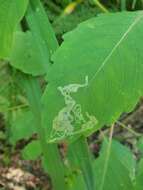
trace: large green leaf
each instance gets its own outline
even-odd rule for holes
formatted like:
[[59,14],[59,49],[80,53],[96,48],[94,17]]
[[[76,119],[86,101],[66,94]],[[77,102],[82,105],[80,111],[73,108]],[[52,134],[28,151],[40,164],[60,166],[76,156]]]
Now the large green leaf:
[[0,0],[0,58],[6,58],[8,57],[11,50],[12,44],[13,42],[14,32],[16,28],[16,27],[20,21],[24,14],[28,3],[28,0]]
[[[96,130],[103,125],[115,122],[122,112],[127,112],[131,111],[137,102],[139,97],[143,94],[143,45],[141,41],[143,38],[143,11],[137,12],[130,12],[107,14],[100,15],[81,24],[74,30],[64,36],[64,42],[54,55],[53,58],[54,63],[49,70],[47,77],[49,83],[43,97],[44,111],[43,116],[43,120],[46,126],[50,129],[52,127],[54,118],[58,115],[59,111],[65,106],[64,97],[61,93],[58,87],[63,87],[70,84],[82,84],[82,87],[76,92],[71,93],[71,95],[78,105],[81,105],[83,115],[87,112],[91,115],[96,117],[98,121],[98,125],[93,129]],[[72,90],[71,86],[68,87]]]
[[103,143],[100,155],[95,161],[94,163],[95,181],[96,189],[99,190],[133,190],[133,181],[135,177],[135,161],[132,154],[129,150],[129,149],[119,143],[115,141],[112,141],[112,145],[109,148],[107,138]]

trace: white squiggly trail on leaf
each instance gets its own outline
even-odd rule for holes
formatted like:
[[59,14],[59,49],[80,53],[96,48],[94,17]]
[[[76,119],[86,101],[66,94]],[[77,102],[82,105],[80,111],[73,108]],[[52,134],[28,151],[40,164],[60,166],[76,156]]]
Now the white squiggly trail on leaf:
[[[97,123],[97,118],[96,120],[95,116],[90,116],[87,112],[86,114],[86,118],[83,116],[81,108],[81,105],[76,103],[76,101],[72,98],[71,93],[75,93],[80,89],[78,88],[83,88],[87,86],[88,86],[88,76],[86,76],[85,79],[85,83],[83,84],[70,84],[63,87],[58,87],[58,89],[64,98],[65,102],[65,107],[60,110],[57,116],[54,118],[53,123],[53,130],[51,136],[51,138],[57,137],[62,138],[79,133],[83,131],[88,128],[93,128]],[[81,126],[77,128],[79,129],[74,129],[77,127],[75,126]]]

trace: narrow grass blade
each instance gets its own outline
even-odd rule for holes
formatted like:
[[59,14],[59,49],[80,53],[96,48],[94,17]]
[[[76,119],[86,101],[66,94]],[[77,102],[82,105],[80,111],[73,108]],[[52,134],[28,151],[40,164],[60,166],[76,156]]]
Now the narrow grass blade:
[[[30,0],[28,10],[26,16],[26,20],[29,28],[33,34],[35,38],[35,41],[37,41],[37,43],[41,48],[41,54],[43,51],[43,57],[47,58],[48,55],[50,60],[50,58],[51,56],[58,47],[58,43],[53,30],[43,7],[40,1],[41,0]],[[49,60],[47,60],[47,64],[48,62]]]
[[126,9],[126,0],[121,0],[121,11],[125,11]]
[[95,182],[93,176],[94,178],[92,167],[92,161],[90,153],[88,147],[85,137],[80,137],[79,139],[70,145],[69,149],[69,153],[68,157],[71,163],[71,165],[75,166],[81,170],[86,186],[86,189],[89,190],[94,190],[94,184]]

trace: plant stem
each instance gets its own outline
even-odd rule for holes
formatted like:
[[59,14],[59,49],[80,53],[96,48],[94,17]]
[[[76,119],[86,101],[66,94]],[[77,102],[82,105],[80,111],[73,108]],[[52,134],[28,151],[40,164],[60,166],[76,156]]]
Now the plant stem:
[[126,0],[121,0],[121,11],[125,11],[126,9]]
[[123,128],[127,130],[135,136],[139,137],[143,135],[141,134],[136,132],[132,129],[127,126],[123,123],[119,121],[117,121],[115,122]]
[[30,30],[34,36],[37,43],[41,48],[41,54],[43,55],[43,59],[49,55],[49,60],[47,60],[47,64],[50,59],[52,55],[58,47],[58,43],[54,32],[49,21],[44,9],[40,1],[41,0],[30,0],[28,10],[26,15],[26,19],[28,26]]
[[70,145],[69,150],[69,154],[72,155],[69,159],[70,159],[71,165],[77,165],[81,171],[83,175],[84,180],[86,185],[86,189],[89,190],[94,190],[94,178],[92,166],[92,161],[91,156],[89,151],[87,142],[85,137],[80,137],[80,138]]
[[103,5],[98,1],[100,0],[93,0],[93,1],[96,5],[97,6],[105,13],[109,13],[108,9]]
[[[39,139],[43,153],[44,162],[43,162],[47,172],[48,172],[52,180],[53,189],[55,190],[59,190],[59,188],[63,190],[67,190],[65,183],[64,175],[65,169],[60,157],[57,145],[55,144],[47,144],[46,134],[45,127],[42,121],[42,112],[41,97],[42,93],[41,90],[40,85],[37,79],[32,77],[32,76],[27,75],[23,75],[22,77],[23,85],[25,88],[29,103],[29,104],[34,115],[35,120],[37,125],[36,125],[38,133]],[[58,47],[58,43],[47,16],[43,7],[40,1],[41,0],[30,0],[28,10],[26,16],[26,21],[30,30],[35,38],[36,43],[40,46],[42,58],[40,59],[44,59],[48,64],[50,61],[51,56],[57,48]]]
[[54,190],[59,190],[59,186],[62,190],[66,190],[66,186],[64,180],[64,168],[60,158],[59,153],[57,146],[58,145],[53,144],[51,145],[46,143],[46,136],[45,129],[42,125],[41,115],[41,111],[42,109],[40,99],[41,101],[41,91],[40,86],[38,82],[35,78],[32,77],[27,75],[23,75],[22,78],[23,85],[25,88],[29,103],[29,104],[34,115],[35,120],[37,125],[36,125],[39,137],[39,139],[43,153],[43,156],[45,161],[46,167],[51,177]]
[[135,8],[137,1],[138,0],[133,0],[132,5],[132,9],[136,9]]
[[[48,46],[47,49],[48,49],[50,53],[49,58],[57,48],[59,46],[49,22],[47,20],[47,16],[46,16],[43,8],[39,0],[30,0],[30,4],[26,18],[29,27],[33,33],[34,34],[38,33],[38,37],[41,36],[41,39],[39,37],[38,45],[40,41],[49,39],[49,41],[47,41]],[[71,146],[73,150],[76,149],[78,164],[83,174],[83,177],[85,181],[88,190],[93,190],[94,188],[93,174],[92,169],[91,162],[86,141],[87,140],[83,137],[78,140],[72,145]],[[62,171],[64,170],[60,164],[58,152],[57,154],[56,150],[52,152],[52,150],[51,146],[57,146],[55,145],[48,145],[48,147],[44,144],[46,139],[41,143],[43,144],[43,148],[49,150],[48,156],[45,152],[45,159],[47,163],[47,167],[48,171],[52,174],[50,174],[53,180],[53,184],[56,185],[55,190],[60,188],[60,189],[64,190],[65,189],[63,175]],[[42,128],[43,132],[39,131],[41,138],[42,138],[45,132]],[[36,109],[40,110],[40,104]],[[33,91],[33,96],[35,95],[36,91]],[[38,99],[37,97],[35,101],[38,101],[39,97]],[[45,24],[48,22],[48,26]],[[50,166],[54,164],[54,167]],[[57,169],[55,169],[55,166],[57,166]],[[49,155],[51,156],[49,159]],[[44,22],[44,24],[41,23]],[[38,114],[40,114],[39,111]],[[37,113],[34,114],[37,115]],[[57,172],[60,171],[60,173]],[[33,87],[34,89],[34,84]],[[33,97],[31,100],[32,101]],[[33,105],[34,107],[34,102]]]
[[103,166],[103,173],[100,186],[99,189],[99,190],[103,190],[104,188],[104,184],[105,180],[108,167],[108,165],[110,157],[112,142],[113,135],[114,129],[114,124],[111,126],[109,140],[107,150],[106,152],[105,163]]
[[25,108],[26,108],[30,105],[26,104],[23,104],[19,105],[7,108],[6,110],[2,110],[2,112],[7,112],[20,109]]
[[46,1],[48,0],[44,1],[45,7],[46,5],[49,9],[57,14],[60,14],[62,10],[61,11],[61,7],[58,6],[58,5],[51,1]]

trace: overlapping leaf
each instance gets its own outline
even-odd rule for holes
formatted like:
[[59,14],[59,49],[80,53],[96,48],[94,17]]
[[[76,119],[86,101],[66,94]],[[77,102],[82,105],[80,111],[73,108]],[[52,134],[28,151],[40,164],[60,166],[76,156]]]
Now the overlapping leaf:
[[6,58],[8,57],[11,50],[12,44],[13,42],[14,32],[17,26],[24,14],[28,3],[28,0],[0,0],[0,58]]
[[78,90],[78,92],[73,93],[73,97],[77,103],[81,105],[82,112],[86,113],[87,111],[90,115],[94,115],[98,121],[98,125],[93,129],[96,130],[104,124],[110,124],[116,121],[122,112],[127,112],[131,111],[137,102],[139,97],[143,94],[143,53],[142,55],[143,45],[141,41],[143,37],[143,11],[130,13],[128,12],[121,13],[100,15],[81,24],[74,30],[64,36],[64,42],[54,55],[53,58],[54,63],[49,70],[47,77],[49,83],[43,97],[44,110],[43,119],[47,126],[51,129],[53,120],[55,117],[64,106],[64,98],[61,94],[58,89],[59,86],[63,87],[70,84],[81,84],[85,83],[85,78],[88,78],[88,85],[85,87]]
[[23,139],[27,139],[31,137],[33,135],[31,134],[37,133],[37,130],[35,128],[35,124],[32,112],[28,110],[19,110],[21,111],[16,111],[15,113],[15,117],[13,117],[10,121],[10,141],[12,144],[16,144],[17,141]]
[[[115,141],[112,141],[112,145],[110,149],[111,150],[108,150],[108,143],[107,139],[105,140],[103,144],[100,154],[99,158],[95,160],[94,166],[96,190],[122,190],[133,190],[133,181],[135,177],[135,161],[132,154],[129,150],[129,149],[119,143]],[[107,151],[109,151],[109,156],[109,160],[107,157]]]
[[50,58],[53,53],[57,47],[58,45],[49,21],[42,5],[40,1],[41,0],[35,0],[29,2],[27,13],[25,17],[26,21],[29,31],[25,32],[16,32],[14,43],[14,44],[10,58],[11,63],[13,67],[20,70],[25,73],[34,75],[34,76],[46,74],[50,63]]

